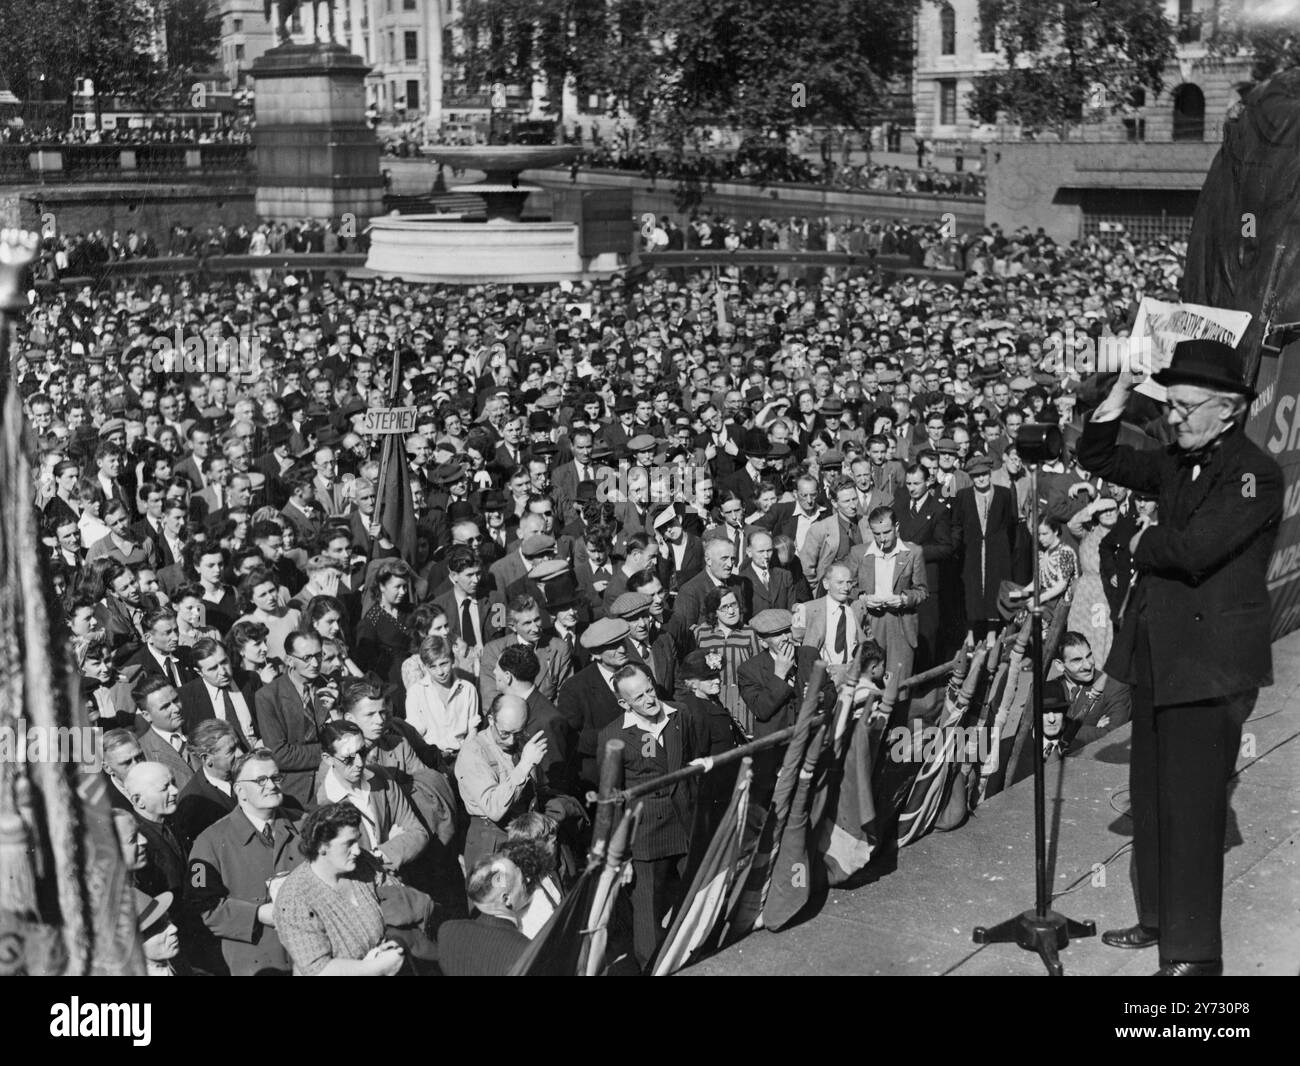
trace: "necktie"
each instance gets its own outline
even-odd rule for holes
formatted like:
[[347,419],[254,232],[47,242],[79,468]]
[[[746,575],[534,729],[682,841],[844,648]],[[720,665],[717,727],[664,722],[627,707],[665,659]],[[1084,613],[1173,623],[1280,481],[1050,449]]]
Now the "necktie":
[[170,656],[165,659],[166,672],[169,678],[175,686],[179,686],[179,681],[175,663]]
[[841,606],[837,625],[834,648],[835,653],[842,656],[847,654],[847,611]]
[[185,756],[185,738],[179,733],[172,733],[169,737],[170,743],[178,755]]
[[246,721],[239,716],[229,689],[222,689],[225,717],[228,722],[238,724],[246,739],[252,740],[251,722]]
[[268,821],[259,834],[263,842],[269,847],[274,847],[274,838],[271,825]]
[[473,624],[472,609],[472,602],[468,597],[462,601],[461,620],[462,636],[467,646],[472,647],[478,646]]

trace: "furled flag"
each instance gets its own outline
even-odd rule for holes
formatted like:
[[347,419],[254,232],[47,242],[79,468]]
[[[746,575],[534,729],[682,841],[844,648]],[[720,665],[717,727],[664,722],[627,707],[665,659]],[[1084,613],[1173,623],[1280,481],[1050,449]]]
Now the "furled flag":
[[632,844],[642,807],[639,803],[634,809],[626,812],[610,838],[603,868],[599,872],[592,898],[584,939],[576,971],[576,975],[599,976],[604,967],[609,925],[617,897],[630,859]]
[[943,741],[933,749],[925,744],[925,757],[908,796],[901,809],[898,828],[898,843],[901,847],[919,840],[933,829],[943,808],[953,776],[960,771],[959,761],[965,754],[964,743],[959,750],[957,728],[966,714],[978,682],[982,666],[990,649],[981,643],[971,657],[968,672],[964,677],[955,669],[949,684],[943,714],[938,727],[943,731]]
[[680,969],[712,933],[723,913],[730,889],[735,880],[744,836],[752,775],[752,759],[747,757],[742,762],[730,802],[678,911],[669,932],[654,961],[652,971],[655,976],[668,976]]
[[383,483],[380,487],[381,498],[377,510],[382,535],[394,545],[402,559],[413,566],[415,562],[416,544],[416,521],[408,468],[400,434],[389,434],[384,441],[381,463],[384,472]]
[[785,753],[772,798],[755,835],[752,847],[747,844],[738,866],[736,882],[726,908],[726,926],[721,938],[723,945],[732,942],[760,926],[777,855],[799,783],[799,777],[807,750],[814,737],[814,724],[821,711],[821,691],[826,676],[824,663],[819,662],[814,665],[799,712],[794,732]]

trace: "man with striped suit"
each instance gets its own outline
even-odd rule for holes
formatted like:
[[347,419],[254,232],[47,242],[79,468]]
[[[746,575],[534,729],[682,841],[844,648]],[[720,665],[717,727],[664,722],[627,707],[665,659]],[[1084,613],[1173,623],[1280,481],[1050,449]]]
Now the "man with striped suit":
[[[643,972],[647,970],[664,936],[663,919],[679,898],[696,802],[695,780],[687,779],[643,798],[641,816],[632,848],[634,876],[632,894],[634,954]],[[624,742],[623,762],[625,787],[630,788],[679,769],[710,750],[706,723],[691,712],[662,702],[656,694],[654,680],[642,664],[629,664],[614,675],[614,689],[624,714],[600,732],[597,749],[602,756],[607,742],[613,738]]]

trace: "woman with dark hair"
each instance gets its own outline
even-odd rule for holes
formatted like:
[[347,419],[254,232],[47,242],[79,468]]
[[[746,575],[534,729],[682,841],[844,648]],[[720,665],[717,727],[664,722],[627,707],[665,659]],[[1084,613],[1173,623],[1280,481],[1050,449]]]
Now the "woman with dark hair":
[[701,651],[721,653],[721,688],[717,697],[748,738],[753,736],[753,719],[739,691],[738,672],[741,663],[760,652],[759,642],[753,630],[742,624],[742,610],[737,589],[725,586],[708,590],[703,603],[704,620],[694,628],[695,647]]
[[528,812],[513,819],[507,828],[507,838],[498,851],[512,860],[522,873],[528,902],[520,917],[520,930],[532,940],[544,926],[559,905],[563,895],[559,872],[559,857],[557,837],[557,822],[543,812]]
[[[1049,629],[1056,609],[1071,588],[1078,572],[1078,562],[1074,549],[1063,542],[1061,534],[1065,526],[1059,519],[1050,516],[1041,518],[1038,529],[1039,565],[1041,593],[1040,598],[1043,608],[1043,624],[1045,629]],[[1032,595],[1032,583],[1011,593],[1008,598],[1014,601],[1028,602]]]
[[272,658],[284,660],[284,641],[288,635],[299,627],[300,615],[296,609],[285,606],[281,601],[279,593],[279,583],[269,570],[263,567],[256,567],[240,581],[237,592],[237,609],[241,613],[236,623],[247,621],[256,621],[267,627],[268,633],[266,640],[268,652]]
[[66,521],[78,521],[80,513],[80,501],[77,494],[77,489],[80,477],[80,466],[75,460],[65,459],[55,465],[52,472],[55,492],[44,505],[43,513],[47,520],[53,515],[57,515],[60,524]]
[[260,622],[244,620],[234,624],[227,635],[225,643],[232,662],[232,670],[235,685],[251,697],[258,689],[276,679],[281,673],[282,661],[270,659],[266,642],[270,631]]
[[347,676],[360,677],[365,675],[353,659],[343,625],[345,610],[343,603],[334,595],[319,594],[307,601],[302,610],[302,624],[304,628],[316,633],[323,640],[335,641],[348,652],[343,658],[342,666]]
[[419,650],[427,637],[434,636],[448,641],[452,649],[454,669],[472,677],[478,674],[478,653],[472,654],[464,640],[460,637],[452,638],[450,631],[450,623],[446,610],[435,602],[425,602],[414,609],[407,623],[411,633],[411,642],[408,653],[401,665],[401,676],[403,687],[408,689],[423,677],[424,672]]
[[274,922],[277,934],[293,961],[293,975],[316,976],[390,976],[399,973],[405,962],[404,950],[395,942],[384,939],[384,918],[369,859],[363,859],[361,812],[349,802],[325,804],[307,816],[300,830],[299,847],[306,861],[285,876],[274,899]]
[[105,503],[105,495],[98,481],[90,477],[83,477],[79,482],[77,488],[77,497],[79,508],[78,522],[82,545],[88,549],[110,534],[111,530],[104,521],[101,513]]
[[175,611],[178,631],[178,646],[192,648],[197,641],[204,638],[220,638],[218,631],[206,624],[206,609],[202,585],[196,582],[179,586],[173,590],[170,599]]
[[412,632],[401,611],[401,606],[408,601],[412,576],[410,569],[402,560],[386,560],[374,569],[366,592],[373,604],[357,628],[355,659],[362,670],[371,672],[391,683],[400,685],[402,680],[402,664],[406,659],[412,638]]

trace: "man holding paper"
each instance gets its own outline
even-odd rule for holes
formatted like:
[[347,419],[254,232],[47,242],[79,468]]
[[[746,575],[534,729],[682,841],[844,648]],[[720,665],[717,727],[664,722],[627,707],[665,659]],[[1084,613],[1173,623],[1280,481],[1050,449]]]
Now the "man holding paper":
[[1283,479],[1279,465],[1245,436],[1244,421],[1254,391],[1241,377],[1241,353],[1215,340],[1186,340],[1176,345],[1171,364],[1154,375],[1155,383],[1166,387],[1175,444],[1143,452],[1117,443],[1120,419],[1136,379],[1126,367],[1085,427],[1079,446],[1079,462],[1094,474],[1158,499],[1158,522],[1139,527],[1128,545],[1137,575],[1105,668],[1107,674],[1132,686],[1132,744],[1130,783],[1134,836],[1133,868],[1138,924],[1102,935],[1108,945],[1125,949],[1160,945],[1160,975],[1218,975],[1222,973],[1221,917],[1228,778],[1234,769],[1243,726],[1253,709],[1260,687],[1272,684],[1268,566],[1283,508]]

